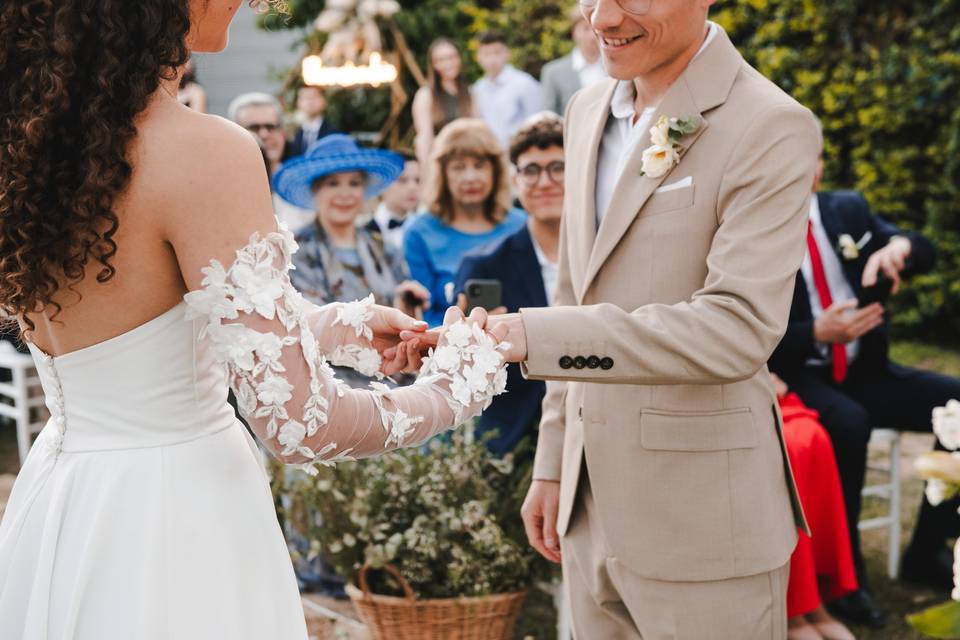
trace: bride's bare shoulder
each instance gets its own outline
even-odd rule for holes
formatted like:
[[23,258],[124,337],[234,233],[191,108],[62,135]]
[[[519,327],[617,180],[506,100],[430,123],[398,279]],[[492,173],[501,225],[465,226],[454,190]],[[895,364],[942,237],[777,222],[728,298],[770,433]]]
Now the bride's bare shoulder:
[[220,217],[235,208],[237,202],[270,203],[269,182],[261,151],[254,136],[239,126],[221,117],[198,113],[178,105],[167,105],[163,108],[148,114],[141,124],[134,156],[138,175],[137,182],[145,195],[173,220],[193,217],[200,211],[207,217]]

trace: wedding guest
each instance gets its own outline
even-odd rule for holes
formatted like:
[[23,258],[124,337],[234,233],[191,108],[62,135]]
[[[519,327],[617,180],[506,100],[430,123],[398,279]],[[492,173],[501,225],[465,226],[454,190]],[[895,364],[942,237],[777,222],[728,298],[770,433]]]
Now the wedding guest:
[[[253,92],[240,95],[231,102],[228,109],[229,119],[254,134],[265,154],[268,162],[268,172],[271,177],[276,173],[287,154],[287,144],[283,129],[283,109],[280,103],[275,97],[265,93]],[[290,203],[274,192],[273,199],[274,209],[278,219],[295,232],[307,225],[315,218],[314,208],[301,208]]]
[[384,190],[379,204],[367,226],[367,230],[379,232],[387,246],[402,254],[403,225],[409,216],[415,212],[421,201],[422,194],[420,162],[412,155],[403,153],[404,169],[398,178]]
[[820,422],[817,412],[807,408],[777,375],[771,375],[781,411],[786,449],[797,485],[798,495],[808,522],[810,535],[800,531],[798,543],[791,557],[787,596],[788,640],[855,640],[849,630],[827,612],[823,603],[854,592],[858,588],[847,528],[845,507],[839,477],[829,436]]
[[[556,287],[560,228],[564,191],[563,120],[551,111],[535,115],[522,126],[511,142],[510,159],[515,169],[514,187],[521,204],[528,215],[527,224],[511,235],[474,250],[464,257],[457,274],[455,288],[459,293],[461,306],[465,308],[464,285],[469,279],[493,279],[501,282],[503,311],[516,312],[522,307],[541,307],[549,305]],[[540,416],[540,407],[545,391],[545,382],[523,379],[519,365],[511,364],[508,369],[507,393],[497,398],[480,416],[477,426],[478,435],[496,429],[497,435],[488,445],[495,453],[509,453],[525,435],[533,433]]]
[[477,60],[486,74],[473,85],[472,92],[477,105],[477,113],[491,128],[503,146],[507,147],[512,136],[523,122],[532,115],[542,110],[542,94],[538,81],[528,74],[513,67],[510,63],[511,53],[504,34],[494,31],[487,31],[478,36]]
[[180,80],[178,91],[178,101],[194,110],[202,113],[206,113],[208,104],[207,95],[203,85],[198,82],[196,72],[196,64],[193,58],[190,58],[184,67]]
[[434,40],[428,49],[427,85],[420,88],[415,95],[412,106],[412,115],[416,133],[415,144],[416,156],[423,166],[427,165],[434,140],[439,131],[448,124],[461,117],[471,117],[476,114],[464,68],[463,56],[459,47],[450,39],[441,37]]
[[[813,184],[814,197],[810,198],[806,256],[797,275],[787,332],[770,360],[770,366],[808,406],[817,411],[832,440],[843,489],[860,590],[832,604],[833,613],[852,621],[880,628],[885,617],[867,588],[857,526],[866,469],[868,443],[872,427],[930,431],[932,409],[960,396],[960,379],[897,365],[889,359],[888,327],[883,303],[857,304],[881,278],[889,279],[896,294],[903,279],[932,270],[936,252],[931,242],[919,233],[903,231],[872,213],[866,200],[859,193],[818,191],[824,165],[821,157]],[[952,563],[946,540],[957,533],[956,501],[935,507],[923,500],[916,528],[903,560],[902,579],[948,589],[952,586]]]
[[431,154],[431,164],[425,196],[428,210],[409,220],[404,230],[404,252],[412,277],[429,290],[432,306],[424,314],[424,319],[433,326],[441,324],[446,306],[454,301],[454,277],[464,254],[473,249],[519,230],[525,223],[526,213],[511,206],[508,169],[506,154],[489,127],[480,119],[460,119],[445,127],[438,136]]
[[547,63],[542,69],[540,81],[542,86],[544,107],[558,114],[563,114],[570,97],[580,89],[600,81],[608,77],[603,68],[597,38],[584,16],[580,7],[576,6],[571,12],[572,35],[575,45],[574,49],[567,55]]
[[325,117],[328,104],[323,88],[306,85],[297,90],[296,108],[302,119],[302,123],[297,129],[288,146],[286,157],[293,157],[305,154],[313,145],[326,136],[336,132],[335,129]]
[[404,294],[409,293],[424,303],[429,294],[421,285],[408,280],[401,254],[384,243],[380,234],[356,225],[367,202],[380,193],[402,173],[403,158],[390,151],[360,148],[352,137],[344,134],[332,134],[319,141],[309,152],[282,165],[274,179],[275,190],[286,200],[301,208],[313,207],[315,214],[314,222],[295,235],[300,248],[293,256],[292,284],[309,300],[317,304],[362,299],[372,294],[378,304],[395,306],[411,315],[415,313],[414,305],[404,304]]

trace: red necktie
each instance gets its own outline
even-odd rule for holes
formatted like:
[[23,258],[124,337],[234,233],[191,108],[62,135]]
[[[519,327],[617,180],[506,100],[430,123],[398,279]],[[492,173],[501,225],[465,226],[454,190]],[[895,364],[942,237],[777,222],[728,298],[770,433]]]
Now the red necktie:
[[[814,282],[818,293],[822,309],[827,310],[832,304],[832,298],[826,278],[820,252],[814,236],[812,221],[808,221],[807,245],[811,261]],[[847,358],[846,346],[841,343],[833,343],[832,348],[832,358],[833,378],[838,384],[843,382],[847,374],[848,363]]]

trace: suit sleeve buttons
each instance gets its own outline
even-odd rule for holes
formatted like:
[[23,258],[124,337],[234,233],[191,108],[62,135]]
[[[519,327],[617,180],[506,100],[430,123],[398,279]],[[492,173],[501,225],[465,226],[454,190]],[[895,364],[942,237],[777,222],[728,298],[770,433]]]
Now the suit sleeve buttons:
[[559,359],[559,363],[560,368],[565,369],[570,369],[574,364],[574,360],[570,356],[564,355]]
[[573,361],[574,368],[579,369],[584,369],[587,365],[587,358],[580,356],[576,356]]
[[592,369],[596,369],[601,365],[601,360],[597,355],[592,355],[587,358],[586,363],[588,368]]
[[605,370],[609,370],[613,368],[614,364],[614,360],[609,357],[605,357],[600,360],[599,365],[601,369]]

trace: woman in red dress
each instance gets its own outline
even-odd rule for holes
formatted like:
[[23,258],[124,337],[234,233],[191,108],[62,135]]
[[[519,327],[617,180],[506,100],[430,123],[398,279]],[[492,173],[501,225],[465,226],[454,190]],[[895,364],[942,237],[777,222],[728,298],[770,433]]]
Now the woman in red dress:
[[829,436],[819,421],[818,413],[804,405],[796,394],[790,393],[785,383],[776,376],[772,375],[782,413],[787,452],[795,477],[801,503],[804,509],[812,535],[808,536],[801,531],[797,546],[791,558],[787,600],[789,623],[788,640],[855,640],[852,633],[825,610],[824,603],[857,590],[857,582],[848,535],[844,503],[833,449]]

